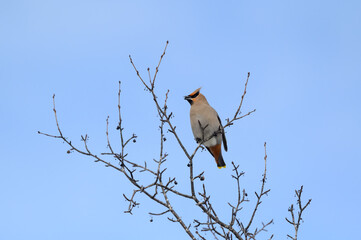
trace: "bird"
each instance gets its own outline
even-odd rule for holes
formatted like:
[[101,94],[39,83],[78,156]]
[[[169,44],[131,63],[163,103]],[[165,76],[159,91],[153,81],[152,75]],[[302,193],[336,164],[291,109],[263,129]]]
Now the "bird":
[[214,158],[219,169],[226,167],[222,154],[221,149],[222,143],[223,141],[224,150],[227,151],[227,143],[223,126],[217,112],[210,106],[207,100],[204,95],[200,93],[200,87],[190,94],[183,98],[188,101],[191,106],[190,109],[190,121],[193,134],[195,139],[197,143],[202,143],[207,149]]

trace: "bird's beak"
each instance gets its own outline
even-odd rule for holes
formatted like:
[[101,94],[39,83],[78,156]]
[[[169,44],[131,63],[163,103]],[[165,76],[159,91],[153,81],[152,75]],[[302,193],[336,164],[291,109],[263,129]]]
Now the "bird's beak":
[[190,105],[194,104],[193,103],[192,97],[188,95],[183,97],[185,98],[183,99],[187,100]]
[[184,96],[184,100],[190,100],[192,98],[188,95],[186,96]]

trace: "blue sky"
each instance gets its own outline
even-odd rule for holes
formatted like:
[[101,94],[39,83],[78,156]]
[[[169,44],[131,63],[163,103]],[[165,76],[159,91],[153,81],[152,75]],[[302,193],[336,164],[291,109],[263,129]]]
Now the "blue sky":
[[[166,90],[170,89],[169,106],[174,113],[174,122],[188,150],[195,147],[189,121],[189,104],[181,98],[202,85],[202,92],[223,119],[231,117],[239,103],[247,73],[251,74],[243,112],[257,108],[256,112],[227,130],[228,152],[223,154],[228,167],[224,170],[218,170],[207,152],[201,152],[196,160],[195,171],[205,171],[206,183],[215,205],[225,218],[230,211],[226,202],[234,200],[236,186],[231,177],[230,161],[237,162],[246,173],[242,180],[242,187],[246,188],[253,202],[246,205],[242,217],[245,221],[254,202],[253,192],[259,189],[263,163],[263,141],[268,143],[268,186],[272,190],[262,204],[254,223],[274,219],[275,223],[260,237],[265,239],[273,232],[277,239],[283,239],[294,230],[284,219],[289,205],[295,201],[293,190],[304,184],[304,199],[313,198],[312,203],[305,213],[299,239],[354,239],[358,234],[361,195],[358,190],[361,180],[360,173],[361,113],[360,108],[361,70],[361,1],[300,1],[229,1],[221,3],[212,1],[0,1],[0,94],[2,166],[0,170],[0,239],[187,239],[182,228],[160,216],[150,222],[149,211],[159,212],[163,209],[144,197],[139,196],[140,207],[134,210],[134,216],[122,213],[128,208],[122,194],[132,194],[132,188],[121,174],[77,154],[66,154],[67,147],[63,142],[37,135],[38,130],[56,134],[56,129],[52,109],[52,94],[56,94],[57,108],[63,133],[81,147],[80,134],[90,134],[90,146],[97,154],[106,150],[105,117],[110,116],[110,136],[115,145],[119,140],[115,128],[117,124],[117,94],[118,80],[122,81],[122,110],[126,135],[137,133],[137,143],[129,146],[129,157],[140,163],[158,156],[158,136],[156,111],[149,94],[144,91],[129,62],[128,55],[131,54],[139,70],[145,77],[147,66],[154,70],[166,41],[170,43],[158,76],[158,93],[162,99]],[[181,190],[188,191],[186,159],[170,134],[165,147],[170,156],[167,165],[169,176],[176,176]],[[192,203],[172,197],[172,201],[185,220],[191,223],[196,209]]]

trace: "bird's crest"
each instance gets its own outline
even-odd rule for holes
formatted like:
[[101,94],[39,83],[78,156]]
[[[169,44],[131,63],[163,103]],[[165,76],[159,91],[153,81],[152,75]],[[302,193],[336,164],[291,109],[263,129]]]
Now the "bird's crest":
[[197,89],[190,94],[188,95],[193,98],[194,98],[198,96],[200,92],[201,87]]

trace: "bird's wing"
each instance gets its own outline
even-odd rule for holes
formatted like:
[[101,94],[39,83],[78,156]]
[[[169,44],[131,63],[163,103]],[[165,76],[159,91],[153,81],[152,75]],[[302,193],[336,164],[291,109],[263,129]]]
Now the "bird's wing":
[[228,149],[227,142],[225,135],[225,132],[220,118],[217,113],[217,116],[220,126],[222,134],[222,138],[225,151],[229,150]]

